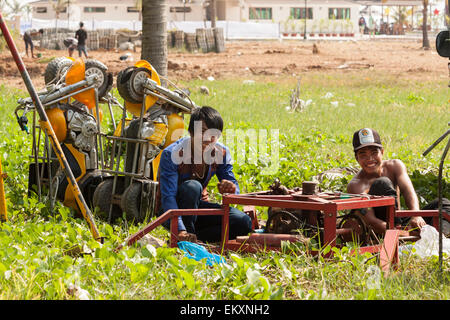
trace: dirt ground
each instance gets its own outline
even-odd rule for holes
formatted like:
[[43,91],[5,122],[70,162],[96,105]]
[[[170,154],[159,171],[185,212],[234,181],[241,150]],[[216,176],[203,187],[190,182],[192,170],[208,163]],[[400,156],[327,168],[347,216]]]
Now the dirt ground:
[[[246,78],[262,75],[277,77],[308,72],[326,72],[330,70],[345,70],[370,69],[391,74],[406,75],[412,78],[448,78],[447,67],[448,60],[439,56],[434,47],[430,50],[421,50],[421,41],[413,40],[316,41],[311,41],[286,40],[282,41],[232,41],[226,43],[226,51],[221,53],[192,53],[173,49],[169,50],[168,65],[168,78],[172,81],[196,79],[205,79],[212,76],[216,79],[235,77]],[[34,53],[41,53],[41,58],[32,59],[24,56],[23,59],[36,87],[40,89],[44,87],[43,74],[49,58],[59,56],[64,56],[67,51],[43,50],[37,48]],[[132,59],[125,61],[118,59],[126,52],[100,50],[90,52],[90,57],[103,62],[115,76],[121,70],[140,59],[140,48],[135,52],[130,52]],[[0,55],[0,70],[1,82],[14,87],[25,88],[9,51],[3,51]],[[313,53],[315,45],[319,53]],[[23,50],[19,44],[19,50]]]

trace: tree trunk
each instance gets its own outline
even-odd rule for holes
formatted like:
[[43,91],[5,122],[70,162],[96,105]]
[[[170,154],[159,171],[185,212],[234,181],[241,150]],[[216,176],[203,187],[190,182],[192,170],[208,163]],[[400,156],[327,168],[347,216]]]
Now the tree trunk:
[[423,37],[422,48],[426,49],[430,49],[430,45],[428,37],[427,23],[428,17],[427,18],[428,4],[429,0],[424,0],[423,3],[423,22],[422,29]]
[[444,14],[445,20],[445,24],[449,30],[450,28],[450,11],[449,0],[446,0],[445,3],[445,16]]
[[211,27],[214,28],[216,27],[216,0],[210,0],[211,23]]
[[[142,44],[141,59],[149,62],[155,69],[159,75],[167,76],[167,28],[166,5],[166,0],[142,0]],[[163,86],[166,81],[162,81]]]

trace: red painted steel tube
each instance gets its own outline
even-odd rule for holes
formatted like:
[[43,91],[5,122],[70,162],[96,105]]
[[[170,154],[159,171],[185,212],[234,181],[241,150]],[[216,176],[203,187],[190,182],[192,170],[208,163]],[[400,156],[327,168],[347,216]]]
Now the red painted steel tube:
[[178,217],[172,215],[171,221],[170,224],[170,247],[175,247],[177,246],[178,236],[177,238],[178,232]]
[[300,237],[295,235],[285,234],[258,233],[254,233],[247,237],[237,237],[236,241],[240,243],[244,243],[253,244],[253,243],[270,246],[280,246],[282,241],[294,242],[298,242],[300,239]]
[[102,239],[95,224],[92,214],[81,192],[76,180],[64,154],[54,131],[50,123],[44,108],[34,87],[30,77],[20,56],[6,24],[0,11],[0,28],[16,64],[20,72],[29,93],[32,99],[40,118],[40,124],[49,138],[53,148],[59,160],[61,166],[67,178],[70,189],[73,193],[82,214],[89,225],[92,235],[97,241],[101,241]]
[[384,241],[380,250],[380,266],[386,278],[388,276],[390,271],[390,267],[398,265],[399,259],[398,251],[399,247],[399,240],[400,230],[387,230],[384,239]]
[[171,210],[168,211],[164,213],[152,222],[148,224],[142,229],[138,231],[132,235],[127,239],[126,244],[129,246],[133,244],[147,234],[167,220],[170,219],[171,215]]
[[[411,217],[415,216],[430,217],[438,216],[439,215],[439,211],[437,210],[398,210],[395,212],[395,216],[398,217]],[[449,219],[450,219],[450,215],[449,214],[445,214],[446,218]]]
[[[178,234],[178,222],[176,218],[179,216],[190,215],[224,215],[224,209],[173,209],[167,211],[162,214],[156,219],[148,224],[143,228],[132,235],[126,240],[126,245],[130,246],[140,239],[145,235],[150,232],[163,223],[171,218],[171,246],[172,244],[176,245],[176,237]],[[115,250],[119,250],[122,248],[120,246]],[[177,232],[173,232],[174,229]]]
[[337,211],[335,208],[334,210],[330,210],[324,211],[324,243],[321,245],[325,246],[329,245],[333,247],[336,245],[336,229]]

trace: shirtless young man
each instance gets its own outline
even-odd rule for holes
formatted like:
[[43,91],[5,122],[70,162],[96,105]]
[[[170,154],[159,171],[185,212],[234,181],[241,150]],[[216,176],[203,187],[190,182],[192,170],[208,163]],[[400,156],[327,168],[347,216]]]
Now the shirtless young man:
[[[355,194],[367,193],[373,195],[394,196],[397,204],[400,196],[403,195],[406,205],[409,210],[420,210],[418,198],[415,191],[412,183],[408,175],[406,167],[402,161],[397,159],[383,160],[384,151],[379,134],[375,130],[368,128],[364,128],[355,132],[353,136],[353,145],[355,157],[362,169],[352,178],[347,187],[347,192]],[[376,233],[383,234],[386,230],[387,224],[384,209],[372,208],[360,210],[366,223],[370,225]],[[408,222],[411,227],[421,229],[426,223],[422,217],[412,217]],[[396,219],[396,223],[400,223],[400,219]]]

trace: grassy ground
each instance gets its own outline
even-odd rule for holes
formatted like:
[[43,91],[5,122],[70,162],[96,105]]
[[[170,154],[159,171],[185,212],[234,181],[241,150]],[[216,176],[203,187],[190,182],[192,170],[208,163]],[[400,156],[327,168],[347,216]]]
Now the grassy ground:
[[[227,264],[211,268],[187,258],[179,250],[141,245],[124,249],[117,253],[112,250],[130,234],[143,227],[123,224],[113,226],[97,221],[100,233],[107,237],[103,246],[93,241],[86,223],[74,217],[68,209],[59,205],[51,212],[46,205],[26,196],[28,155],[31,147],[31,137],[20,131],[13,114],[16,99],[26,93],[0,85],[0,102],[4,111],[0,115],[0,153],[4,171],[9,174],[6,182],[9,222],[1,224],[0,232],[0,299],[76,299],[68,288],[73,284],[86,290],[93,299],[389,299],[450,299],[449,257],[444,261],[444,279],[437,270],[437,258],[421,259],[413,255],[402,255],[399,269],[389,278],[381,278],[373,287],[370,270],[378,265],[376,255],[351,256],[347,247],[336,251],[333,260],[315,259],[305,254],[302,248],[287,246],[282,253],[241,254],[233,253],[225,255]],[[446,80],[425,83],[362,71],[353,73],[306,74],[301,79],[301,99],[313,101],[303,112],[290,113],[286,110],[291,92],[298,82],[295,78],[276,81],[266,78],[255,78],[254,84],[243,84],[243,79],[213,81],[195,81],[181,84],[192,89],[192,98],[197,104],[217,107],[225,120],[226,128],[255,129],[280,129],[279,169],[274,175],[261,175],[261,163],[236,166],[235,171],[243,191],[263,190],[278,176],[287,187],[293,187],[325,170],[337,167],[356,166],[351,147],[351,133],[362,127],[373,127],[379,131],[386,146],[386,156],[403,158],[423,202],[436,197],[436,168],[443,149],[442,144],[425,159],[420,154],[447,129],[449,106]],[[76,258],[65,255],[63,251],[79,244],[85,254]],[[327,185],[342,190],[350,176]],[[207,85],[212,93],[208,96],[198,92],[201,85]],[[154,235],[168,236],[164,229],[157,229]],[[213,185],[209,190],[218,198]],[[332,98],[324,98],[328,92],[332,93]],[[449,197],[448,183],[444,194]],[[450,179],[446,165],[446,180]]]

